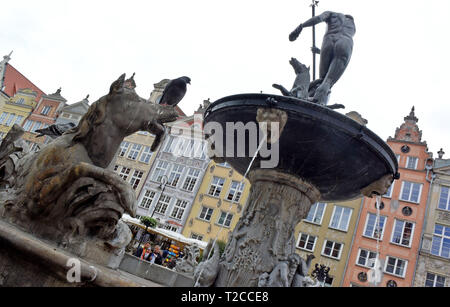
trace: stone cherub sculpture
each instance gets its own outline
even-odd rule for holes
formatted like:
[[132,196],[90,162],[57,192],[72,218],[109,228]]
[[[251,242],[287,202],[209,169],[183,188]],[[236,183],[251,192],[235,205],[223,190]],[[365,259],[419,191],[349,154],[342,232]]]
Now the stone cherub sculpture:
[[301,259],[294,276],[291,287],[306,287],[308,284],[307,280],[308,274],[311,265],[311,261],[315,258],[315,256],[311,254],[307,256],[307,257],[305,261],[302,257]]
[[353,47],[353,37],[356,30],[353,17],[352,16],[334,12],[326,11],[319,15],[311,18],[297,27],[289,36],[289,41],[295,41],[304,28],[313,26],[324,21],[327,25],[327,30],[324,36],[321,49],[313,50],[313,52],[320,53],[319,79],[313,81],[317,86],[312,97],[313,101],[322,105],[326,105],[328,101],[328,95],[334,85],[340,78],[344,72],[351,58]]
[[[83,241],[89,238],[107,241],[113,247],[128,244],[130,236],[125,227],[117,226],[124,212],[135,216],[136,206],[135,193],[129,184],[124,181],[112,170],[106,169],[113,159],[124,137],[140,130],[146,130],[156,135],[159,141],[165,133],[163,123],[174,121],[179,116],[173,107],[153,104],[138,96],[133,87],[126,87],[125,73],[111,84],[109,92],[91,105],[88,111],[81,119],[79,125],[60,136],[36,153],[31,152],[18,158],[16,153],[1,151],[0,162],[0,182],[8,182],[8,193],[0,193],[0,216],[36,235],[66,245],[75,240]],[[11,141],[5,140],[1,147],[10,146]],[[152,143],[153,152],[159,143]]]

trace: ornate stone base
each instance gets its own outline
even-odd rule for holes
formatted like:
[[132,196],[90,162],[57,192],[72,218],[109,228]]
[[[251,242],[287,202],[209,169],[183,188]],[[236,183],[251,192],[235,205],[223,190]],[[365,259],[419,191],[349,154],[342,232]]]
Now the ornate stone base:
[[287,277],[277,276],[279,269],[288,263],[295,252],[295,240],[294,233],[295,227],[302,219],[306,217],[312,204],[319,200],[320,194],[317,188],[295,176],[271,169],[257,169],[249,172],[249,179],[252,185],[248,202],[244,213],[233,231],[220,263],[220,267],[215,286],[222,287],[254,287],[259,285],[274,286],[290,286],[296,267],[290,271]]

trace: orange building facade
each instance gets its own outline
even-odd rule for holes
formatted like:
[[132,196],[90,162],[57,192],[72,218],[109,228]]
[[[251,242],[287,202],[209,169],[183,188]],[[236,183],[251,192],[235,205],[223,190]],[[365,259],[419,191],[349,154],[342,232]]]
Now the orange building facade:
[[[380,221],[377,220],[376,198],[365,198],[359,222],[344,278],[343,286],[372,286],[376,285],[382,287],[408,287],[412,286],[417,259],[429,191],[429,180],[431,176],[432,157],[428,150],[426,142],[421,141],[422,133],[417,126],[418,118],[414,115],[414,106],[409,115],[404,118],[404,123],[396,130],[394,138],[389,138],[387,142],[397,157],[399,167],[400,179],[394,181],[389,190],[381,199],[380,210]],[[377,240],[381,265],[378,266],[381,274],[374,275],[374,264],[377,252]]]
[[47,136],[36,137],[38,134],[36,130],[45,128],[55,123],[56,119],[58,116],[61,110],[66,104],[66,99],[62,97],[60,93],[62,89],[58,89],[56,92],[50,95],[42,95],[41,99],[28,118],[24,122],[22,126],[25,132],[22,138],[28,142],[32,150],[37,150],[40,143],[41,144],[45,144],[53,139],[51,137]]

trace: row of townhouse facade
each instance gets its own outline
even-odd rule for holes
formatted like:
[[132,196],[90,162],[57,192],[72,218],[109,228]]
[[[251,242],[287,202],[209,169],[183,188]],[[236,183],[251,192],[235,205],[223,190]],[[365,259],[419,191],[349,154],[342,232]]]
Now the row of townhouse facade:
[[46,144],[52,140],[47,136],[38,137],[36,130],[45,128],[56,123],[64,123],[71,122],[77,124],[89,107],[89,102],[86,98],[74,104],[68,105],[66,100],[61,94],[61,87],[54,93],[48,95],[44,92],[9,63],[11,59],[11,54],[4,56],[0,64],[0,137],[2,140],[14,124],[21,126],[25,131],[23,138],[29,145],[32,150],[38,150],[42,144]]
[[[375,286],[398,287],[421,286],[448,286],[450,278],[449,268],[450,226],[450,160],[438,159],[433,160],[417,124],[418,120],[413,110],[404,118],[404,122],[387,142],[395,154],[399,165],[400,179],[393,183],[378,205],[375,198],[361,198],[339,203],[317,203],[312,206],[308,215],[296,228],[296,252],[305,258],[309,253],[315,256],[311,264],[310,273],[320,264],[330,268],[325,286]],[[137,188],[138,216],[151,216],[160,220],[162,227],[205,242],[216,239],[227,242],[244,209],[250,190],[250,183],[226,163],[218,164],[208,159],[205,148],[206,144],[201,136],[201,112],[184,118],[171,126],[171,132],[157,152],[152,154],[151,165],[144,179],[140,181],[142,189]],[[133,151],[136,145],[123,143],[123,147],[128,149],[117,154],[142,160],[143,146],[138,154]],[[377,255],[380,260],[378,278],[370,279]],[[192,134],[180,133],[180,129],[173,128],[181,123]],[[132,168],[125,173],[119,167],[116,171],[124,176],[134,173]],[[130,183],[136,182],[129,177]]]

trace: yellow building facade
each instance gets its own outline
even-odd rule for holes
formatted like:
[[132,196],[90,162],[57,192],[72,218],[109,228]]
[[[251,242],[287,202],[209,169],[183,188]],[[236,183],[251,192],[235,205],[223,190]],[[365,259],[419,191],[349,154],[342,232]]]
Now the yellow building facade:
[[144,131],[140,131],[125,138],[122,143],[117,153],[116,158],[111,165],[113,169],[121,178],[130,183],[131,187],[135,190],[136,196],[138,196],[143,186],[157,153],[149,151],[154,139],[154,135]]
[[14,124],[21,126],[25,120],[31,113],[36,105],[37,93],[30,89],[22,89],[17,92],[14,96],[5,101],[0,116],[0,135],[2,139],[9,131]]
[[329,274],[330,279],[326,280],[325,285],[328,286],[338,287],[342,285],[343,279],[347,264],[356,228],[360,218],[360,214],[364,199],[360,198],[355,200],[337,203],[317,203],[312,206],[307,217],[298,224],[295,231],[296,236],[296,252],[306,259],[306,256],[312,254],[315,256],[311,263],[309,274],[314,270],[315,264],[324,265],[330,268]]
[[229,235],[233,230],[242,214],[249,195],[250,188],[250,184],[247,179],[241,182],[243,177],[226,163],[218,164],[211,160],[206,171],[193,204],[185,226],[182,231],[182,234],[187,237],[201,240],[207,242],[216,238],[227,243]]

